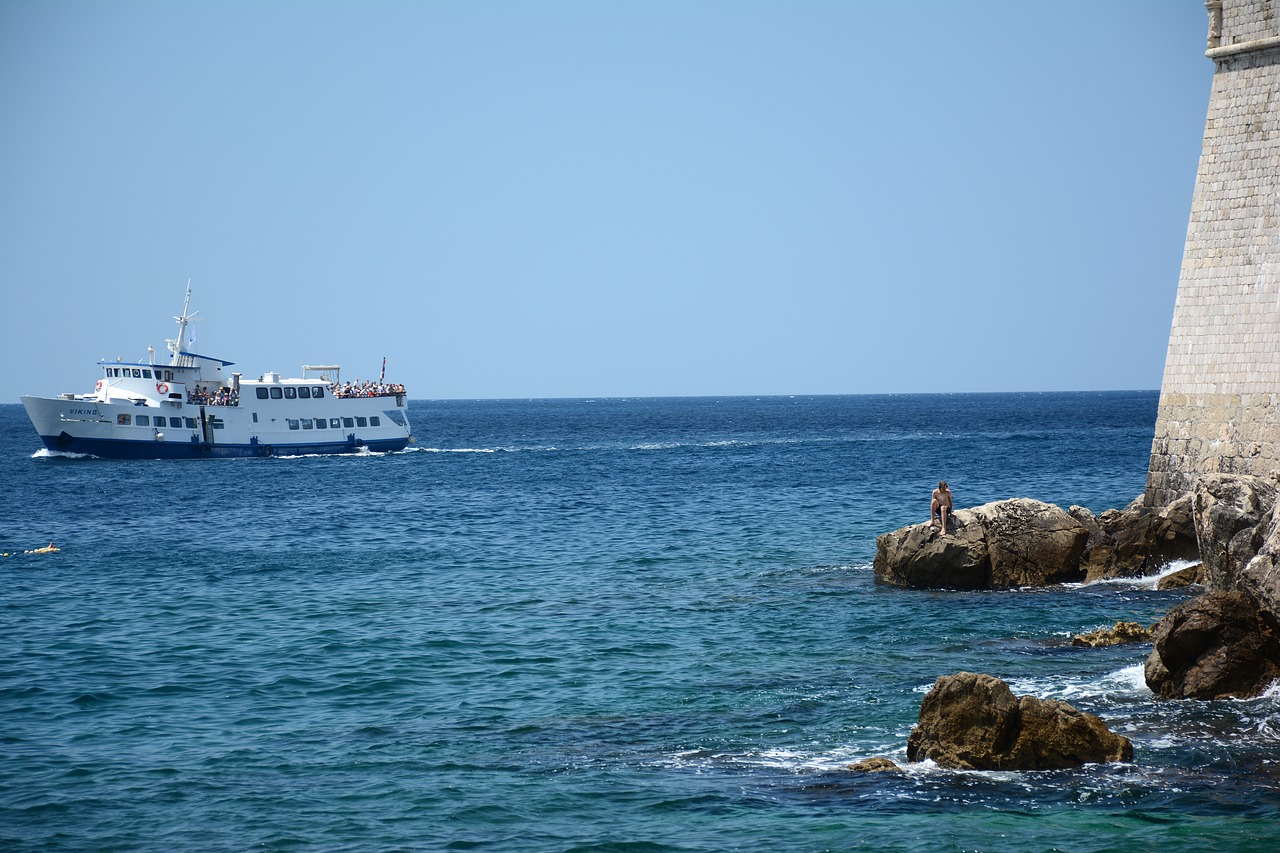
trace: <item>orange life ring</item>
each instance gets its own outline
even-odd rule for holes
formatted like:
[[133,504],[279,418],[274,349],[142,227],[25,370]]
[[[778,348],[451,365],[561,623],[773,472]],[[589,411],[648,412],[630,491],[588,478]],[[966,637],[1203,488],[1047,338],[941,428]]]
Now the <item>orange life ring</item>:
[[161,382],[156,384],[156,389],[158,393],[163,394],[167,394],[169,390],[169,386],[165,383]]
[[104,382],[102,379],[97,380],[95,388],[100,391],[102,389]]

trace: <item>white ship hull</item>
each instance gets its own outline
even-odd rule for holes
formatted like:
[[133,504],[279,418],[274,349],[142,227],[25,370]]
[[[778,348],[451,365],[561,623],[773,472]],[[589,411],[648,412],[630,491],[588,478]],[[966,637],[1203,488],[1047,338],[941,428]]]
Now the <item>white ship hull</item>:
[[193,405],[182,401],[166,401],[148,405],[97,402],[93,400],[23,396],[21,400],[44,445],[51,451],[88,454],[110,458],[215,458],[359,452],[363,447],[375,451],[403,450],[411,441],[404,394],[394,396],[343,398],[327,396],[318,400],[243,400],[236,406]]

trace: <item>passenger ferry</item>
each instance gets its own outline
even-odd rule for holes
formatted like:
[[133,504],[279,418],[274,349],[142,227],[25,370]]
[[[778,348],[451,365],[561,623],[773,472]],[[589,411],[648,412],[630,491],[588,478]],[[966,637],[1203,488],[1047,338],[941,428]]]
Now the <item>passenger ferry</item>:
[[186,331],[195,313],[188,313],[191,293],[189,286],[176,340],[165,341],[170,353],[168,364],[155,364],[152,347],[147,362],[102,361],[94,392],[85,394],[64,393],[56,397],[21,396],[21,400],[46,449],[109,458],[215,458],[342,453],[402,450],[412,442],[404,386],[383,383],[341,384],[339,365],[302,366],[303,378],[283,378],[273,371],[251,380],[228,370],[234,363],[187,351]]

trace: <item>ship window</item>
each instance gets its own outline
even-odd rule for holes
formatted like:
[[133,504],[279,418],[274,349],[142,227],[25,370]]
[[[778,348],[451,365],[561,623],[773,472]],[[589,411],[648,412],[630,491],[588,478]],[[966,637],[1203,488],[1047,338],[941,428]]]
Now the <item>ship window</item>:
[[191,429],[197,429],[197,422],[195,418],[184,418],[185,422],[186,428]]
[[356,416],[356,422],[358,427],[367,427],[367,418],[360,416]]
[[313,398],[322,398],[324,395],[324,391],[323,387],[319,386],[315,386],[312,390]]
[[399,426],[404,427],[405,425],[405,419],[403,414],[396,410],[385,410],[384,413],[390,420]]
[[252,422],[257,424],[258,420],[258,413],[253,411],[252,416]]
[[287,387],[283,389],[285,399],[295,399],[297,395],[296,394],[296,389],[292,387]]
[[301,425],[302,429],[307,430],[313,429],[313,423],[312,419],[301,419]]
[[322,418],[316,418],[315,421],[315,429],[324,429],[327,427],[327,423],[326,419]]
[[256,387],[256,397],[259,399],[268,399],[268,389],[264,387]]
[[354,419],[350,417],[343,417],[342,420],[343,427],[350,428],[354,427]]
[[304,399],[309,399],[311,396],[311,390],[309,386],[300,386],[297,390],[299,398]]
[[145,415],[137,415],[135,421],[136,425],[141,426],[147,426],[150,424],[150,420],[149,416]]
[[142,369],[142,378],[146,378],[151,379],[151,371],[148,369]]
[[330,428],[336,429],[340,427],[340,420],[337,418],[330,418]]
[[277,387],[273,387],[269,389],[271,399],[280,399],[283,397],[281,388]]
[[172,428],[181,428],[182,424],[182,419],[178,417],[170,417],[169,420],[169,426]]
[[298,419],[287,419],[288,428],[291,430],[298,430],[300,427]]
[[380,421],[379,417],[375,416],[371,416],[369,420],[371,426],[376,427],[380,426]]
[[117,414],[117,425],[129,425],[131,422],[131,415],[127,414]]

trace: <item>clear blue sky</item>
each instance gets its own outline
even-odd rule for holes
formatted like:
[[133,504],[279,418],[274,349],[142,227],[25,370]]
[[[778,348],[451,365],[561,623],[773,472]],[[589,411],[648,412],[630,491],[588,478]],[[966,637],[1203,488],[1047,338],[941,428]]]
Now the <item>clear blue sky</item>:
[[233,361],[248,376],[337,361],[348,378],[377,376],[382,357],[413,398],[714,395],[1158,388],[1160,382],[1213,67],[1204,56],[1207,19],[1202,0],[847,2],[684,0],[677,2],[111,2],[4,0],[0,17],[0,398],[92,389],[98,359],[162,351],[191,278],[200,352]]

